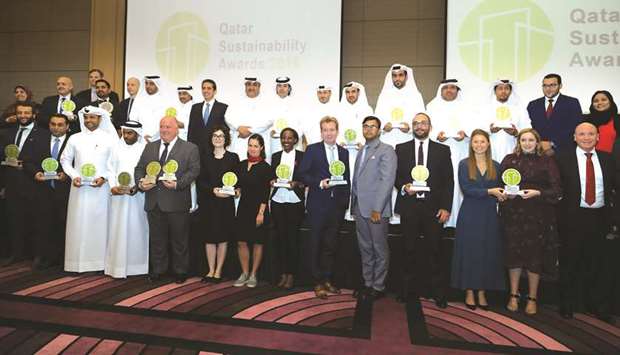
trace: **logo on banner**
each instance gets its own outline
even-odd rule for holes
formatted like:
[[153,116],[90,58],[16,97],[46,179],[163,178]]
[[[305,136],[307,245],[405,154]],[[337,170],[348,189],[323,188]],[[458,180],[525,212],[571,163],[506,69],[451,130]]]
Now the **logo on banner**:
[[554,45],[554,29],[549,19],[539,6],[529,0],[484,0],[466,16],[460,28],[458,39],[458,45],[461,58],[463,62],[472,73],[485,81],[495,80],[499,77],[508,77],[517,81],[524,81],[538,72],[549,60]]
[[204,69],[208,61],[209,37],[207,28],[201,18],[189,12],[178,12],[169,17],[161,26],[158,33],[156,41],[156,61],[161,74],[168,79],[176,83],[185,83],[192,82]]

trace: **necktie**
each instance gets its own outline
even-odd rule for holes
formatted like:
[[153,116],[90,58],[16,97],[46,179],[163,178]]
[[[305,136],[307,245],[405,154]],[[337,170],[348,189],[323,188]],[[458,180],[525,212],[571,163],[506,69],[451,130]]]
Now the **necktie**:
[[206,127],[209,119],[210,111],[210,104],[208,103],[206,103],[206,107],[204,112],[203,117],[204,126]]
[[165,147],[163,151],[159,161],[161,166],[163,167],[164,163],[165,164],[168,153],[168,147],[170,143],[163,143]]
[[592,159],[592,153],[585,153],[587,159],[586,162],[586,183],[585,198],[585,202],[589,205],[594,204],[595,200],[595,176],[594,167]]
[[420,143],[417,156],[417,165],[424,165],[424,157],[423,146],[423,142],[420,142]]
[[62,107],[64,102],[65,102],[66,98],[64,97],[62,97],[60,101],[59,107],[58,108],[58,112],[56,113],[62,113],[63,109]]
[[330,149],[330,153],[331,159],[330,164],[336,160],[335,151],[335,146],[333,145],[329,147]]
[[[58,160],[58,156],[60,144],[60,139],[56,137],[55,139],[54,137],[54,142],[51,153],[53,159]],[[52,188],[55,188],[55,182],[54,180],[50,180],[50,184]]]
[[550,118],[553,112],[553,99],[549,99],[548,101],[548,105],[546,111],[546,118]]
[[130,97],[129,101],[127,113],[127,118],[129,121],[129,117],[131,112],[133,101],[135,99],[131,98]]
[[362,151],[361,159],[360,162],[362,163],[362,167],[365,161],[366,154],[368,146],[366,145],[365,145]]
[[25,128],[20,128],[16,139],[16,143],[15,143],[20,149],[21,151],[21,143],[23,132],[27,129]]

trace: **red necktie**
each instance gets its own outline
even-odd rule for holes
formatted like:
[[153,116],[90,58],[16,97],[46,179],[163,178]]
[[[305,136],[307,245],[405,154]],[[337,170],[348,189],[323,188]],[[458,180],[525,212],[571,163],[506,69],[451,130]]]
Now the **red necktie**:
[[548,101],[548,105],[546,111],[546,118],[550,118],[553,112],[553,99],[549,99]]
[[585,153],[587,158],[586,163],[586,183],[585,198],[585,202],[589,205],[594,204],[595,200],[595,176],[594,167],[592,159],[592,153]]

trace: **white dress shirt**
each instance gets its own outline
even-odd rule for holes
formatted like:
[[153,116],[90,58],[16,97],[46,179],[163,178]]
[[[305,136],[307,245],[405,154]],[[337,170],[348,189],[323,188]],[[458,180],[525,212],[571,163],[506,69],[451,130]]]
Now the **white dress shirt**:
[[22,132],[21,140],[18,145],[20,153],[22,149],[24,144],[28,137],[34,127],[34,121],[29,124],[30,125],[24,126],[19,125],[18,128],[17,132],[15,136],[15,142],[13,143],[17,144],[17,139],[19,135],[20,129]]
[[[168,150],[166,158],[166,161],[169,156],[178,138],[179,137],[175,137],[169,144],[168,146]],[[165,147],[164,143],[165,143],[162,139],[160,144],[158,157],[161,158],[161,156],[164,151]]]
[[581,196],[580,207],[587,208],[600,208],[604,206],[604,183],[602,169],[595,150],[593,148],[591,158],[594,166],[595,184],[595,201],[592,205],[588,205],[585,201],[586,193],[586,166],[587,158],[585,154],[587,152],[576,146],[576,152],[578,165],[581,190]]
[[[56,139],[59,139],[59,143],[58,148],[60,154],[60,151],[60,150],[64,142],[67,137],[66,133],[65,135],[58,137],[56,137],[52,135],[50,141],[50,155],[51,153]],[[60,158],[60,155],[59,154],[58,159]]]
[[[285,188],[278,188],[278,189],[272,198],[272,201],[279,203],[297,203],[302,202],[296,194],[294,190]],[[295,162],[296,152],[294,149],[287,153],[283,149],[280,164],[285,164],[290,167],[291,175],[291,180],[294,173],[295,167]]]

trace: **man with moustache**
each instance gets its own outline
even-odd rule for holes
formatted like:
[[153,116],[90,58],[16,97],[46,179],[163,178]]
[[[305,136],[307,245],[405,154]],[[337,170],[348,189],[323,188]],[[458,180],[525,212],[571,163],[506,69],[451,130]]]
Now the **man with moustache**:
[[[414,139],[396,146],[397,164],[396,180],[394,185],[400,192],[396,202],[395,211],[400,214],[404,243],[405,261],[402,299],[406,300],[410,297],[424,296],[428,294],[422,284],[430,284],[430,293],[433,297],[437,306],[441,308],[447,308],[446,294],[447,282],[445,274],[440,266],[441,238],[442,225],[449,219],[451,210],[454,184],[450,147],[429,140],[429,133],[432,128],[431,119],[426,113],[417,113],[413,119],[412,124]],[[412,172],[413,167],[428,172],[426,181],[413,181]]]
[[201,151],[206,148],[210,148],[210,142],[211,138],[209,134],[211,128],[216,126],[225,125],[227,120],[225,118],[228,107],[228,105],[215,99],[217,92],[217,85],[215,81],[211,79],[204,79],[201,84],[202,95],[205,101],[196,103],[192,106],[190,114],[188,130],[188,141],[197,145]]
[[[104,79],[104,72],[100,69],[94,68],[89,71],[88,76],[89,88],[79,92],[75,95],[79,102],[86,104],[90,102],[95,102],[100,96],[97,92],[96,84],[98,80]],[[117,93],[110,91],[109,95],[112,101],[119,103],[119,98]]]
[[[0,159],[4,161],[5,157],[5,149],[7,145],[16,145],[19,150],[17,158],[17,166],[5,165],[3,167],[7,216],[9,223],[9,231],[11,250],[10,257],[2,262],[2,267],[24,259],[29,253],[35,257],[34,268],[39,264],[43,249],[38,240],[32,240],[35,233],[35,224],[29,222],[36,195],[34,180],[31,175],[27,173],[24,167],[32,158],[35,147],[39,141],[43,141],[49,133],[35,125],[35,107],[33,103],[23,102],[16,105],[16,116],[18,125],[7,130],[2,138]],[[27,250],[28,246],[32,246],[32,251]]]

